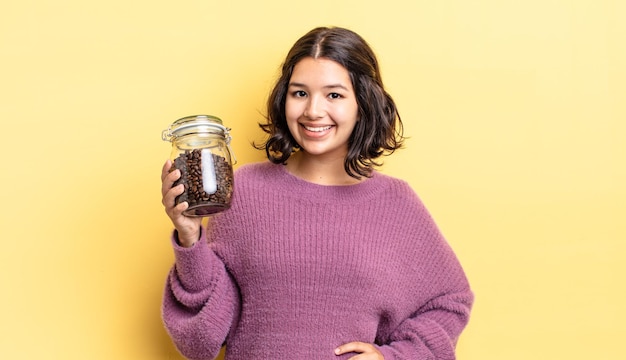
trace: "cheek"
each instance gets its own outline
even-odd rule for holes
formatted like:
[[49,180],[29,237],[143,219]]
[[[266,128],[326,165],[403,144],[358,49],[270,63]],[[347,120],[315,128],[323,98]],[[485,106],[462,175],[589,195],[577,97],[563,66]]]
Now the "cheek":
[[293,121],[295,121],[300,116],[301,112],[300,110],[297,102],[291,101],[288,99],[285,104],[285,115],[288,122]]
[[293,137],[297,133],[296,130],[298,126],[297,121],[299,119],[300,115],[298,111],[297,107],[294,102],[286,101],[285,106],[285,110],[286,124]]
[[359,116],[358,113],[358,108],[355,106],[351,106],[347,107],[343,107],[339,109],[335,112],[335,117],[341,121],[345,125],[349,125],[354,126],[356,123]]

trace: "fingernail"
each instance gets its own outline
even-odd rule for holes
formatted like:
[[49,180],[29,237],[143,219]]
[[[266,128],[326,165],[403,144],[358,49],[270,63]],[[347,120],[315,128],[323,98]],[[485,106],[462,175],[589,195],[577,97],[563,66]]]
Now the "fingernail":
[[334,350],[335,354],[339,355],[340,353],[340,348],[337,348]]

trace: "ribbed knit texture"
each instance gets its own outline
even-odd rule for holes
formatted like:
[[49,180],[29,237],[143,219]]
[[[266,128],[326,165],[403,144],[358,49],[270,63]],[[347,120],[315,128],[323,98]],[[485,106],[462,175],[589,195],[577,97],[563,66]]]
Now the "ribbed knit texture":
[[283,166],[264,162],[242,166],[235,174],[235,188],[231,209],[213,218],[207,234],[191,248],[182,248],[172,240],[177,261],[168,278],[162,309],[165,326],[181,353],[192,359],[213,359],[226,341],[226,359],[346,359],[356,354],[337,356],[332,352],[337,346],[353,341],[376,343],[386,359],[455,359],[454,350],[459,335],[468,322],[473,296],[462,268],[424,206],[406,182],[375,172],[372,178],[351,186],[325,186],[309,183],[289,174]]

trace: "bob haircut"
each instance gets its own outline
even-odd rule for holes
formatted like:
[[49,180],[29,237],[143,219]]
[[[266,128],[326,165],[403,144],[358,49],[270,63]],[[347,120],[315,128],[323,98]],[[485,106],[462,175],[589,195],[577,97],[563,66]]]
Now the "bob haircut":
[[358,121],[348,141],[348,151],[344,164],[345,172],[355,178],[370,177],[374,166],[380,166],[376,159],[384,155],[388,155],[401,148],[404,140],[402,123],[394,101],[384,88],[376,56],[368,44],[361,36],[350,30],[338,27],[319,27],[310,31],[298,40],[290,50],[282,66],[282,72],[267,100],[267,123],[258,125],[268,134],[268,138],[263,144],[255,145],[260,150],[265,149],[269,161],[278,164],[284,164],[294,151],[300,148],[289,131],[286,119],[285,108],[288,85],[295,65],[302,59],[307,57],[331,59],[341,65],[348,71],[354,90],[358,107]]

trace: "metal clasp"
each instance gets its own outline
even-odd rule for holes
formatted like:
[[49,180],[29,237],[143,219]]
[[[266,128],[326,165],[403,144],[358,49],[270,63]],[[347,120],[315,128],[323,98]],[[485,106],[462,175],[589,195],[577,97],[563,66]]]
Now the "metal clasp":
[[230,128],[225,127],[224,130],[224,135],[226,144],[229,151],[231,155],[233,160],[232,163],[233,165],[237,163],[237,160],[233,150],[230,144],[231,142],[232,136],[231,138],[229,131],[232,129]]
[[171,141],[172,136],[171,129],[171,124],[167,129],[162,131],[162,140],[165,141]]

